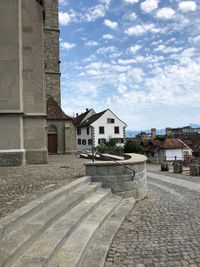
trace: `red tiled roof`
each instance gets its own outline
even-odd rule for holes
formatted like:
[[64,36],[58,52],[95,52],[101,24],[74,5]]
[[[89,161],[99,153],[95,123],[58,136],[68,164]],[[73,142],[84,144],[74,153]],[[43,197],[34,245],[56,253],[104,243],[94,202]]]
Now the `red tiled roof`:
[[169,149],[180,149],[185,147],[185,145],[178,139],[165,139],[165,141],[161,144],[160,148]]
[[58,104],[53,98],[53,97],[50,96],[47,100],[47,119],[52,120],[71,120],[73,119],[64,113],[64,112]]

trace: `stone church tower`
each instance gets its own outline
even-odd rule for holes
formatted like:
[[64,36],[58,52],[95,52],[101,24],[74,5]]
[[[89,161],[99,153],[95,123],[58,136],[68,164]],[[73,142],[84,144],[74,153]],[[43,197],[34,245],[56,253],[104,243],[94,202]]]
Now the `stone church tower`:
[[0,166],[5,166],[18,165],[26,163],[47,163],[47,135],[46,112],[46,100],[47,94],[51,94],[60,105],[59,42],[58,17],[58,0],[0,0],[0,51],[0,132]]
[[56,102],[61,106],[60,83],[60,72],[59,49],[59,36],[60,34],[58,16],[58,0],[44,0],[44,9],[45,13],[44,28],[44,59],[45,79],[47,96],[49,95],[53,97]]

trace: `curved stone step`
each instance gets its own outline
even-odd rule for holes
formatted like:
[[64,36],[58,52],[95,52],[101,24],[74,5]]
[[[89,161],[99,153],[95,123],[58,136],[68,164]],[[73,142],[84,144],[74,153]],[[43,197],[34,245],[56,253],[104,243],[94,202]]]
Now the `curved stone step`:
[[106,256],[112,241],[115,234],[119,228],[125,217],[129,212],[131,210],[132,210],[136,202],[134,198],[130,199],[124,199],[122,203],[114,212],[105,222],[97,232],[94,236],[93,240],[86,250],[85,255],[82,260],[79,264],[79,267],[103,267],[104,265]]
[[20,227],[6,235],[2,240],[0,246],[0,266],[11,266],[41,235],[42,233],[64,214],[76,205],[85,198],[93,193],[101,187],[101,183],[89,183],[83,185],[79,188],[67,195],[61,194],[61,197],[49,205],[48,203],[36,214],[30,217],[26,220],[21,222]]
[[95,233],[104,222],[120,204],[122,202],[122,198],[116,195],[112,195],[111,197],[107,199],[88,216],[81,224],[72,234],[67,240],[57,254],[52,260],[49,265],[49,266],[53,267],[57,266],[62,267],[74,267],[78,266],[84,255],[87,247],[90,243]]
[[62,246],[66,240],[70,235],[91,212],[97,207],[107,198],[111,195],[111,191],[108,189],[99,189],[97,192],[81,202],[75,207],[68,212],[52,225],[41,237],[34,245],[17,263],[14,267],[37,266],[47,266],[52,258],[58,251]]
[[78,179],[56,190],[44,195],[38,200],[33,201],[29,203],[23,207],[19,209],[5,217],[0,220],[0,239],[2,239],[7,234],[11,232],[16,230],[18,226],[20,226],[22,222],[28,218],[28,217],[32,216],[42,209],[43,209],[46,204],[50,204],[51,203],[62,196],[63,195],[68,195],[76,189],[82,185],[91,181],[91,177],[87,176]]

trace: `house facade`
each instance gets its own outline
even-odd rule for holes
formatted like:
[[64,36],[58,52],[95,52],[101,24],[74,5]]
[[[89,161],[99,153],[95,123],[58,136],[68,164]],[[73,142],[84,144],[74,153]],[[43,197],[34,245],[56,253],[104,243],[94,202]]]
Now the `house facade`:
[[[123,144],[125,136],[125,129],[127,125],[122,121],[109,109],[108,109],[98,113],[93,113],[94,110],[91,110],[86,114],[79,115],[84,117],[80,123],[76,125],[77,129],[76,140],[77,146],[77,150],[92,149],[90,148],[95,147],[98,145],[106,143],[111,138],[116,140],[116,144]],[[79,117],[74,120],[79,121]],[[87,116],[90,112],[91,116]]]
[[158,139],[150,140],[143,142],[139,143],[143,146],[145,153],[148,158],[149,162],[156,163],[161,163],[167,161],[172,161],[179,160],[183,161],[185,158],[185,151],[188,151],[188,148],[186,144],[180,140],[175,138],[167,138],[162,140]]

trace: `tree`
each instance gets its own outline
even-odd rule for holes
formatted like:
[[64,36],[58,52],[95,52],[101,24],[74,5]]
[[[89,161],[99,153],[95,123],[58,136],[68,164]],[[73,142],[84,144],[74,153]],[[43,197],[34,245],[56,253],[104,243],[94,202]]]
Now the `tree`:
[[124,152],[127,153],[131,153],[144,154],[144,152],[143,147],[135,142],[131,141],[127,141],[125,144],[124,148]]

